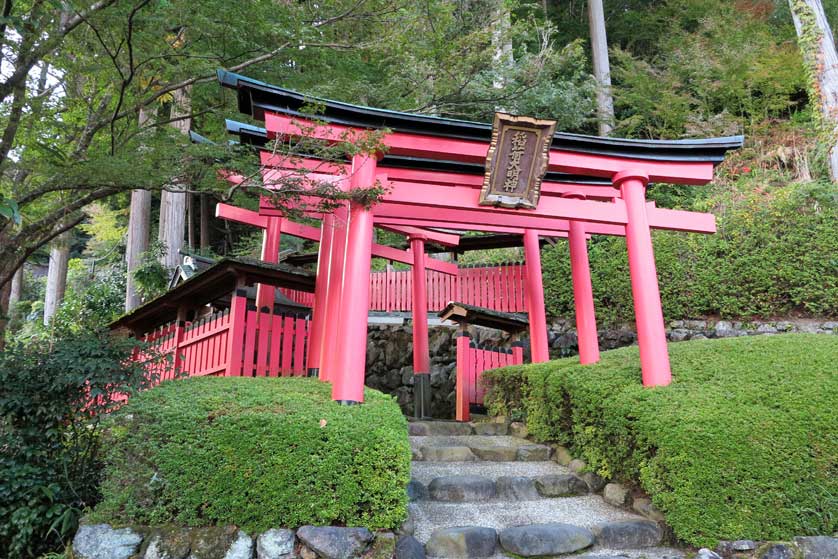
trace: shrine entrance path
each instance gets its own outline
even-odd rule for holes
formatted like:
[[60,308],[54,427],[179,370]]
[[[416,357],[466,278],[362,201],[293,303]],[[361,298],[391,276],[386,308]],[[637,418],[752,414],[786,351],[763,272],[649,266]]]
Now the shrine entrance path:
[[[660,529],[652,522],[629,511],[611,506],[599,495],[591,492],[586,482],[566,468],[552,460],[552,449],[508,434],[508,426],[498,423],[463,423],[440,421],[413,421],[408,424],[413,455],[411,484],[409,488],[411,516],[414,522],[414,536],[425,546],[429,557],[440,557],[450,553],[455,541],[468,542],[468,547],[491,546],[492,532],[476,530],[465,536],[458,536],[445,529],[469,527],[494,529],[498,534],[505,528],[543,524],[561,524],[586,529],[597,535],[604,526],[616,526],[624,532],[623,545],[608,545],[605,536],[598,536],[594,545],[560,556],[565,557],[613,559],[682,559],[686,554],[681,550],[662,546]],[[508,553],[498,541],[492,557],[501,558],[521,556]]]

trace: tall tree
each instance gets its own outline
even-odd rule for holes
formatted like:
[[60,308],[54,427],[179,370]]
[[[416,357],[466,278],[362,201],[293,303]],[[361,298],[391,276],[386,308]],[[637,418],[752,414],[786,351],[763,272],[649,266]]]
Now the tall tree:
[[[129,219],[126,243],[126,292],[125,307],[126,313],[139,306],[141,300],[136,288],[133,272],[141,265],[143,255],[149,250],[149,243],[151,212],[152,194],[149,190],[137,189],[130,192]],[[139,110],[139,125],[140,129],[147,128],[151,124],[153,112],[146,108]]]
[[820,119],[820,128],[829,147],[829,164],[830,176],[833,182],[838,182],[838,56],[833,35],[825,14],[821,0],[788,0],[798,38],[798,42],[804,59],[809,79],[809,91],[813,101],[818,104]]
[[54,316],[64,298],[66,286],[71,239],[71,231],[66,231],[60,235],[53,241],[50,252],[48,273],[45,294],[43,317],[44,325],[48,325]]
[[[183,177],[179,177],[177,181],[173,183],[161,193],[158,241],[165,250],[161,257],[161,262],[167,269],[174,269],[180,262],[180,251],[183,247],[186,222],[188,196],[186,191],[189,186]],[[187,86],[174,92],[170,119],[172,126],[182,134],[188,135],[191,125],[191,87]]]
[[605,24],[605,19],[602,0],[588,0],[588,17],[591,42],[592,60],[594,73],[597,83],[597,111],[599,135],[608,136],[613,129],[614,117],[613,96],[612,98],[610,67]]

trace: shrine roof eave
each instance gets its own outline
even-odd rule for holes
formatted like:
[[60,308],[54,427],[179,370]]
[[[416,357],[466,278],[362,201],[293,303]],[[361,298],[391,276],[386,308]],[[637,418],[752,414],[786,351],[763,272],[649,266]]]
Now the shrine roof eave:
[[529,327],[528,315],[521,313],[509,313],[453,301],[442,310],[438,312],[438,317],[445,320],[497,329],[512,333],[516,333],[525,330]]
[[246,285],[261,283],[309,292],[314,292],[316,274],[287,264],[269,264],[256,259],[225,257],[203,271],[191,277],[171,290],[124,315],[109,325],[110,330],[125,329],[136,331],[144,331],[175,319],[178,307],[196,308],[229,295],[242,282]]
[[[389,128],[394,131],[468,140],[490,141],[492,128],[490,124],[368,107],[314,97],[223,70],[218,70],[218,79],[222,86],[237,90],[238,110],[258,120],[264,120],[265,112],[313,118],[327,122],[369,129]],[[552,148],[575,152],[625,158],[680,162],[710,162],[717,164],[723,160],[727,151],[741,147],[744,139],[741,135],[717,138],[674,140],[651,140],[612,138],[558,132],[553,136]],[[315,105],[323,111],[316,115],[307,115],[303,111],[307,105]]]
[[[485,172],[485,165],[454,161],[428,159],[413,157],[385,154],[379,163],[382,168],[390,168],[411,169],[469,174],[482,176]],[[267,129],[227,119],[226,126],[228,132],[239,136],[241,142],[252,145],[261,149],[268,141]],[[591,176],[547,171],[544,180],[550,182],[592,185],[611,185],[611,180]],[[305,157],[316,158],[309,155]]]

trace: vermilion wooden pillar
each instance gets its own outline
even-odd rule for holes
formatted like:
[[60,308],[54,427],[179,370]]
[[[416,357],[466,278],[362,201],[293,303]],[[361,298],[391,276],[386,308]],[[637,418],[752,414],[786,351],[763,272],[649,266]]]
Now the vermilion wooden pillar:
[[[267,227],[263,234],[263,242],[261,256],[262,261],[270,263],[277,263],[279,258],[279,252],[281,233],[281,217],[272,216],[268,218]],[[275,303],[275,287],[269,285],[259,284],[257,287],[256,306],[260,309],[266,307],[272,310]]]
[[583,222],[573,220],[569,221],[569,244],[576,322],[580,364],[590,364],[600,360],[592,286],[585,228]]
[[[339,345],[337,367],[329,379],[333,382],[332,399],[344,404],[354,404],[363,402],[366,359],[371,253],[373,234],[373,217],[371,209],[355,202],[351,202],[347,237],[344,273],[338,336]],[[374,155],[354,155],[352,161],[352,172],[350,183],[351,189],[368,188],[375,184],[377,162]]]
[[430,417],[431,392],[430,377],[430,364],[427,313],[427,295],[425,251],[425,238],[421,236],[410,236],[410,245],[413,256],[412,279],[413,355],[414,385],[414,414],[416,418]]
[[629,170],[615,174],[612,183],[620,188],[627,212],[626,238],[630,275],[635,309],[637,332],[644,386],[667,386],[671,381],[671,372],[651,235],[646,210],[645,188],[648,182],[648,176],[641,172]]
[[333,214],[325,214],[321,222],[321,236],[319,245],[315,289],[314,305],[307,361],[308,376],[319,376],[321,354],[326,328],[327,308],[326,310],[328,290],[334,218]]
[[530,329],[531,359],[533,363],[549,361],[549,348],[547,334],[546,315],[544,299],[538,232],[527,228],[524,233],[524,247],[526,266],[526,299]]
[[331,381],[337,366],[337,360],[338,354],[336,345],[339,333],[339,320],[343,288],[344,262],[346,242],[348,212],[345,205],[336,209],[333,216],[332,238],[329,257],[330,261],[328,290],[326,301],[324,342],[320,349],[320,364],[321,368],[319,378],[324,381]]

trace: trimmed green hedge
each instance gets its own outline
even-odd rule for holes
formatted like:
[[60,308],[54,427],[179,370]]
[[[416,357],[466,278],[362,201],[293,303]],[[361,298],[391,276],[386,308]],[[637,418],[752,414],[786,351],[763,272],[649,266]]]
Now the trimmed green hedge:
[[493,414],[524,410],[530,434],[542,442],[553,441],[570,446],[575,455],[584,457],[590,468],[607,477],[639,486],[648,493],[680,540],[696,545],[714,545],[720,539],[783,539],[806,534],[834,534],[838,525],[838,336],[798,334],[684,342],[670,345],[674,382],[667,388],[644,389],[641,384],[637,347],[604,352],[600,363],[581,367],[574,357],[537,365],[501,368],[484,374],[488,386],[487,403]]
[[[789,316],[792,312],[812,316],[838,316],[838,198],[834,185],[815,183],[787,186],[768,193],[748,182],[748,192],[726,192],[709,207],[692,208],[718,215],[718,233],[711,235],[657,231],[653,235],[664,317],[675,320],[713,316],[729,318]],[[599,236],[592,240],[589,246],[593,290],[598,321],[603,324],[634,322],[634,316],[625,239]],[[573,295],[567,243],[558,243],[543,252],[542,262],[547,310],[552,316],[574,317]]]
[[107,434],[106,446],[110,447],[102,487],[103,499],[92,514],[95,520],[123,524],[156,525],[174,523],[192,526],[234,524],[254,533],[278,526],[341,524],[377,528],[396,528],[406,517],[406,486],[410,477],[410,454],[406,421],[394,399],[373,390],[366,390],[364,405],[345,407],[330,400],[330,386],[311,378],[193,378],[167,382],[134,398],[116,414]]

